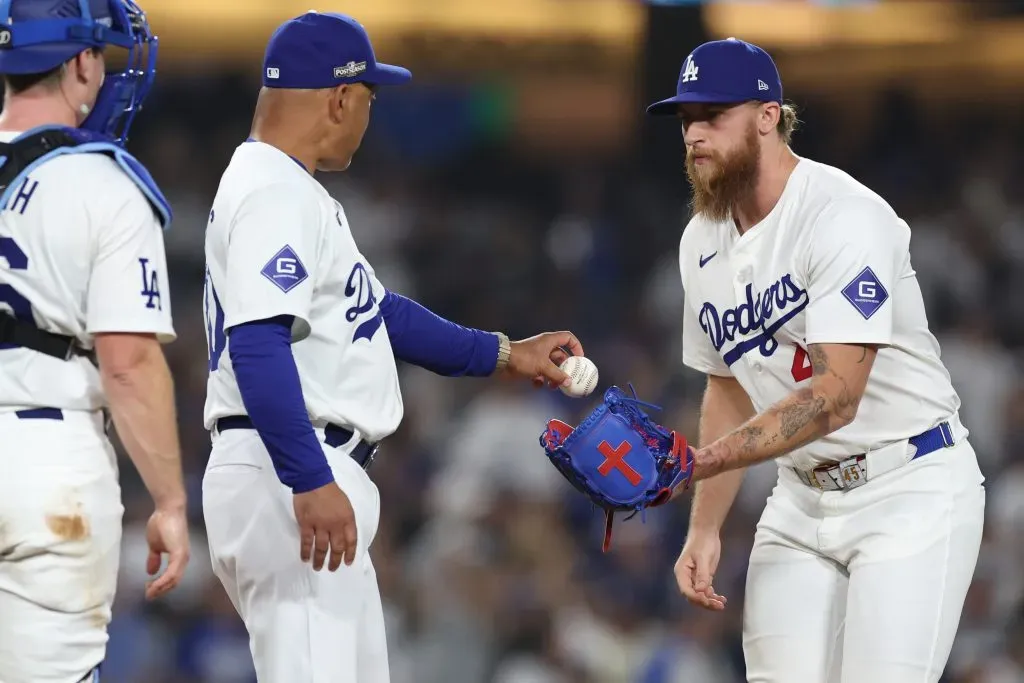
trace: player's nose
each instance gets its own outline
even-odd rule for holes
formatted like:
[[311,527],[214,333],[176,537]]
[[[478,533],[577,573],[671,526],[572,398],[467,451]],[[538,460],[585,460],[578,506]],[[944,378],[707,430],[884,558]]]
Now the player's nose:
[[689,147],[706,142],[706,134],[707,128],[705,123],[700,121],[684,121],[681,125],[681,130],[685,144]]

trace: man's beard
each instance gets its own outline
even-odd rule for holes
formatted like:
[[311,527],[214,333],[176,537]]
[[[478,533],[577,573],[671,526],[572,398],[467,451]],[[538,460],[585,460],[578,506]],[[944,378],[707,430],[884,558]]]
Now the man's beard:
[[705,158],[705,163],[698,167],[691,151],[687,151],[686,170],[692,190],[691,208],[695,215],[701,215],[712,221],[719,222],[729,220],[734,205],[747,196],[755,187],[759,171],[760,152],[756,127],[752,125],[739,148],[726,157],[717,153]]

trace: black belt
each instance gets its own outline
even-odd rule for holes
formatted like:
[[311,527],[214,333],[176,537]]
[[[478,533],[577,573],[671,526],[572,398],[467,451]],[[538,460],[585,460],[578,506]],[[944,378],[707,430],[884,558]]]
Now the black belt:
[[49,407],[37,408],[15,411],[16,417],[20,419],[49,419],[63,421],[64,417],[61,409]]
[[81,356],[89,359],[95,366],[96,362],[95,353],[82,348],[75,337],[47,332],[40,329],[33,323],[17,319],[6,312],[0,312],[0,344],[30,349],[61,360],[68,360],[76,356]]
[[[64,421],[64,413],[62,409],[51,407],[40,407],[16,411],[14,413],[18,419],[27,420],[49,420]],[[111,426],[111,415],[109,409],[100,409],[103,414],[103,424],[104,432],[109,434]]]
[[[370,466],[379,448],[379,443],[370,443],[361,439],[349,455],[365,470]],[[354,432],[347,428],[334,424],[328,423],[325,428],[325,444],[333,448],[346,444],[352,439]],[[216,427],[219,432],[234,429],[255,429],[250,417],[242,415],[219,418],[216,423]]]

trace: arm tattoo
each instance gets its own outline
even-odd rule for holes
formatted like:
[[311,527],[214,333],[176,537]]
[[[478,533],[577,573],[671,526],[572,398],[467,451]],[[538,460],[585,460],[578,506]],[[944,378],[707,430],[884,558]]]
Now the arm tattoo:
[[824,412],[825,402],[822,397],[815,397],[811,388],[802,388],[796,392],[796,402],[781,406],[778,410],[781,436],[786,439],[791,439],[802,431],[810,424],[820,422],[824,416],[827,424],[827,416]]
[[808,349],[808,356],[811,362],[813,375],[818,376],[823,375],[830,371],[829,361],[826,354],[821,346],[815,345],[811,345]]
[[[759,454],[767,450],[773,452],[776,445],[781,439],[786,451],[795,449],[827,433],[828,416],[824,411],[824,399],[814,396],[810,388],[803,388],[795,395],[770,408],[761,416],[757,417],[731,434],[699,451],[697,479],[706,478],[727,470],[747,466],[770,458],[759,457]],[[780,424],[777,429],[767,429],[759,423],[765,417]],[[805,431],[808,425],[814,425],[811,433],[799,438],[798,443],[792,440]]]
[[755,451],[764,434],[764,428],[755,424],[749,424],[740,428],[738,435],[742,440],[738,450],[742,454],[750,453]]
[[[808,351],[809,358],[811,359],[813,374],[819,377],[829,375],[840,384],[839,393],[835,396],[832,413],[845,420],[853,419],[860,399],[853,395],[845,378],[836,373],[833,369],[827,355],[821,346],[812,345]],[[858,363],[863,363],[867,355],[867,347],[862,347],[862,356]]]
[[[826,351],[819,345],[810,345],[808,354],[814,376],[827,379],[835,388],[831,397],[815,392],[814,387],[803,387],[728,435],[700,450],[697,457],[698,478],[705,478],[727,470],[749,466],[797,449],[828,434],[855,417],[860,397],[851,390],[847,380],[834,369]],[[866,346],[858,363],[864,363],[868,357]]]

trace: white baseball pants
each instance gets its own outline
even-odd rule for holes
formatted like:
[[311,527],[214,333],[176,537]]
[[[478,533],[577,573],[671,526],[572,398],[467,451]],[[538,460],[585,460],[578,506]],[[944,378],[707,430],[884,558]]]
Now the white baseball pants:
[[102,414],[63,410],[60,418],[21,419],[13,413],[0,413],[0,457],[4,466],[0,482],[0,683],[77,683],[88,679],[105,657],[108,625],[117,582],[123,510],[115,454],[104,432]]
[[[355,512],[358,540],[355,561],[331,573],[325,566],[319,573],[300,559],[300,536],[291,491],[280,483],[268,454],[256,430],[236,429],[214,434],[212,451],[203,482],[203,508],[214,571],[246,626],[259,683],[388,683],[389,675],[383,613],[375,572],[368,552],[379,522],[379,491],[365,471],[347,454],[348,447],[323,447],[338,484],[347,495]],[[322,443],[324,432],[316,430]]]
[[936,683],[942,674],[956,634],[964,601],[977,563],[984,521],[985,491],[974,450],[965,439],[952,447],[935,451],[875,479],[870,479],[864,486],[846,491],[822,492],[801,483],[789,469],[780,468],[780,480],[769,499],[757,529],[748,572],[744,609],[743,641],[748,683]]

